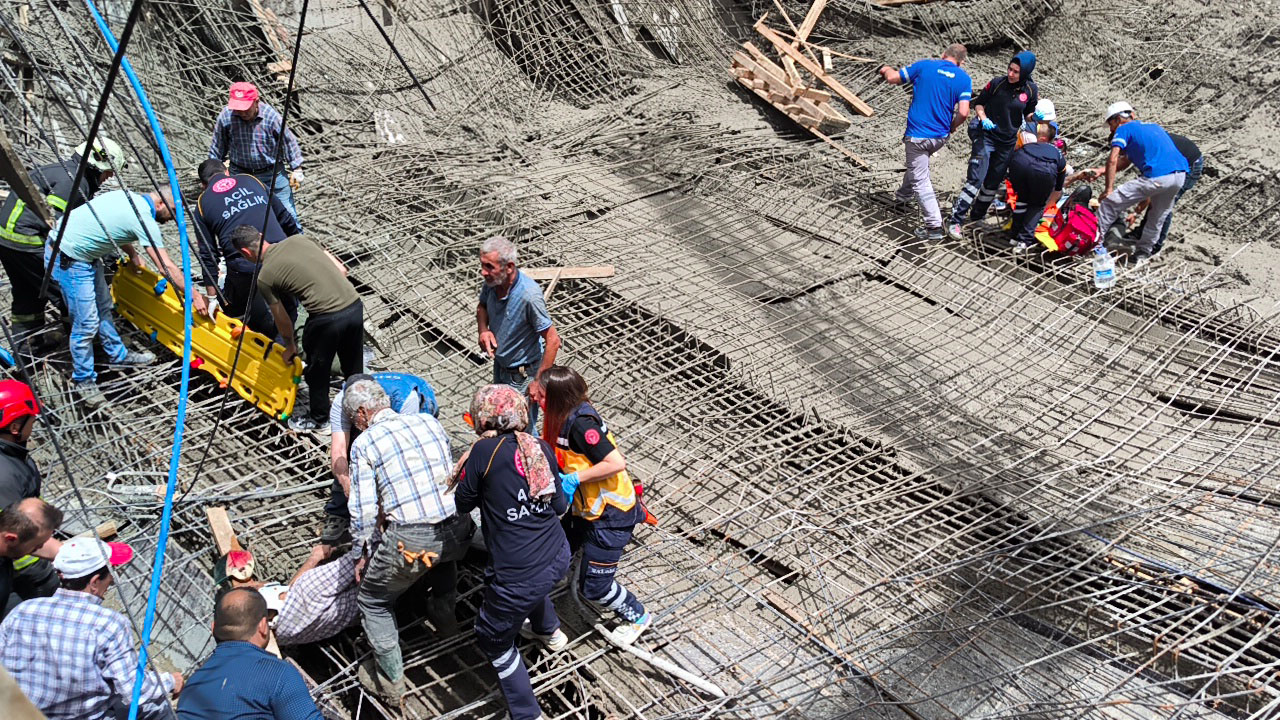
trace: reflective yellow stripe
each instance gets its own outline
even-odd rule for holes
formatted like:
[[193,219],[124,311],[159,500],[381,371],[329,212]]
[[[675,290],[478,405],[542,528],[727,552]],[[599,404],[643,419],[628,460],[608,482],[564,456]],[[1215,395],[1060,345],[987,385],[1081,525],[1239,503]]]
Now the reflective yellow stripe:
[[[26,208],[25,202],[19,199],[16,203],[7,220],[5,227],[0,229],[0,237],[14,243],[27,245],[42,246],[45,241],[39,236],[19,233],[14,230],[17,221]],[[65,209],[65,202],[55,196],[51,195],[46,198],[51,202],[56,198],[62,205],[61,209]]]
[[13,568],[16,570],[21,570],[34,564],[39,561],[39,558],[31,555],[27,555],[13,562]]
[[13,243],[37,246],[38,247],[44,245],[44,240],[38,236],[21,234],[5,229],[0,229],[0,237]]
[[16,224],[17,220],[24,211],[26,206],[24,200],[18,199],[6,222],[4,229],[8,231],[12,232]]
[[65,212],[67,206],[67,202],[58,196],[50,194],[45,197],[49,205],[60,211]]

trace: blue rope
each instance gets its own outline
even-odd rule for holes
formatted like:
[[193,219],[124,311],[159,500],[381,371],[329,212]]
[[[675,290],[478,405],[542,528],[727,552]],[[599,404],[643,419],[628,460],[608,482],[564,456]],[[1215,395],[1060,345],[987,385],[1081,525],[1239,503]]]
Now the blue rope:
[[[133,720],[137,718],[144,674],[148,663],[148,650],[156,612],[156,608],[169,534],[186,417],[190,375],[192,312],[190,292],[193,287],[187,230],[181,192],[169,149],[155,113],[140,82],[127,58],[123,58],[121,65],[147,118],[156,141],[167,173],[174,202],[174,218],[178,228],[180,239],[184,285],[188,292],[183,293],[184,333],[180,388],[165,499],[151,578],[138,662],[128,718]],[[113,52],[117,51],[118,44],[92,0],[85,0],[96,25]]]

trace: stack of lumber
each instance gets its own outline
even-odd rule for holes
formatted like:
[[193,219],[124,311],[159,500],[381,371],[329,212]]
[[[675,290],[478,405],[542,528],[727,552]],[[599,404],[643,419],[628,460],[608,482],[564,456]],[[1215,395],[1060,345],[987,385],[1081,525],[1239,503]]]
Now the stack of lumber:
[[851,121],[832,106],[830,93],[807,84],[803,80],[790,57],[784,57],[781,65],[768,58],[752,42],[745,42],[742,50],[734,53],[729,71],[732,78],[807,129],[830,133],[842,131],[850,126]]

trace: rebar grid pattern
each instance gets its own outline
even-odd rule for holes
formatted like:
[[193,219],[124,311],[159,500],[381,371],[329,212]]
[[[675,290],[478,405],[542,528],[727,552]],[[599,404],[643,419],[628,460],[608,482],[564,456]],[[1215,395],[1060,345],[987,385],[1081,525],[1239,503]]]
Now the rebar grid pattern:
[[[421,373],[435,385],[457,452],[470,440],[458,416],[489,371],[473,344],[478,240],[500,231],[518,239],[523,266],[615,264],[616,278],[561,281],[550,303],[568,362],[586,375],[663,525],[639,532],[622,576],[659,618],[639,646],[719,685],[730,697],[719,700],[606,644],[568,593],[557,600],[574,643],[557,657],[523,648],[549,718],[854,717],[858,718],[1267,717],[1276,711],[1277,344],[1273,318],[1213,300],[1232,268],[1175,261],[1124,274],[1113,293],[1093,294],[1080,262],[1008,255],[975,236],[964,244],[922,245],[884,201],[901,168],[902,92],[872,83],[874,64],[840,64],[837,74],[878,110],[843,136],[873,168],[861,173],[721,80],[725,57],[765,6],[563,2],[388,6],[381,19],[440,111],[432,114],[357,5],[314,2],[296,78],[309,184],[298,200],[308,232],[348,262],[382,346],[378,365]],[[182,480],[154,654],[165,668],[192,669],[208,651],[212,559],[203,508],[225,503],[242,540],[262,558],[265,576],[288,577],[314,539],[329,478],[325,438],[293,435],[233,397],[213,437],[221,397],[215,384],[196,374],[183,467],[189,474],[212,441],[201,477]],[[112,408],[86,417],[71,401],[65,352],[32,368],[68,453],[68,474],[40,448],[53,500],[74,512],[73,477],[90,505],[88,522],[114,518],[144,558],[152,553],[177,383],[176,363],[103,377]],[[251,10],[184,1],[155,4],[132,56],[164,117],[171,145],[197,161],[227,81],[252,78],[281,107],[270,50]],[[9,15],[16,61],[6,63],[5,127],[37,159],[73,144],[107,57],[78,12],[35,3],[23,25]],[[1193,101],[1149,70],[1193,74],[1198,63],[1175,43],[1191,22],[1142,23],[1143,3],[1107,3],[1120,38],[1141,23],[1144,54],[1121,59],[1119,88],[1084,69],[1106,50],[1041,56],[1040,80],[1085,162],[1100,156],[1103,138],[1091,116],[1098,102],[1121,90],[1156,116],[1186,117]],[[408,601],[402,609],[412,717],[503,717],[491,670],[466,635],[441,643]],[[932,4],[894,11],[898,21],[860,35],[862,3],[834,3],[813,37],[847,53],[905,60],[950,41],[955,25],[1008,16],[1008,2]],[[1224,147],[1174,225],[1194,237],[1227,233],[1221,208],[1247,208],[1261,227],[1275,227],[1275,195],[1241,154]],[[295,655],[335,714],[397,716],[360,692],[352,670],[367,648],[356,629]],[[124,182],[147,186],[138,168],[155,168],[126,95],[119,91],[106,126],[142,157]],[[465,569],[460,613],[465,625],[479,601],[478,557]],[[121,577],[122,598],[137,607],[147,579],[140,565]],[[1007,51],[974,56],[974,81],[1001,70]],[[1005,36],[1039,38],[1034,7],[1024,23],[1004,21]],[[1103,12],[1085,1],[1064,9],[1086,19]],[[1220,23],[1217,38],[1244,38],[1242,28]],[[1187,133],[1228,116],[1214,109]]]

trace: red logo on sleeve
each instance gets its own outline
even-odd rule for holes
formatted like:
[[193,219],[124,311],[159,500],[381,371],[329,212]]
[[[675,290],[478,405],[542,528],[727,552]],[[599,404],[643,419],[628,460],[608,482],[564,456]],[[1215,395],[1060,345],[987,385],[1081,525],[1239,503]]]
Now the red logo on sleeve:
[[592,428],[587,430],[584,435],[585,440],[588,444],[593,446],[599,443],[601,438],[600,434],[596,429]]

